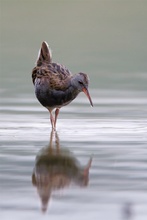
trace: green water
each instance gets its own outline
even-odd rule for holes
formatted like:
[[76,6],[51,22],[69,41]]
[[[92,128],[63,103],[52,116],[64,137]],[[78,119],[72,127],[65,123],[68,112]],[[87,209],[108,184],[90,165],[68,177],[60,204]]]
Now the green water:
[[[19,220],[34,218],[38,220],[45,219],[88,219],[117,220],[125,219],[134,220],[145,220],[147,216],[146,206],[147,202],[146,172],[147,166],[146,156],[147,152],[147,88],[146,84],[147,78],[147,64],[146,60],[147,54],[147,29],[146,25],[147,17],[147,2],[142,0],[138,1],[90,0],[61,1],[29,0],[24,1],[6,0],[0,0],[0,130],[0,217],[4,220],[14,219]],[[34,89],[31,79],[31,72],[34,67],[40,45],[46,39],[53,51],[53,60],[67,66],[72,73],[87,72],[91,80],[89,88],[95,108],[91,108],[87,99],[84,94],[80,94],[71,104],[61,109],[57,126],[57,132],[58,140],[53,137],[51,154],[51,129],[48,112],[38,102],[34,94]],[[37,168],[37,162],[46,152],[46,148],[48,153],[41,165]],[[93,161],[87,172],[86,167],[91,157]],[[46,213],[42,212],[43,203],[46,199]],[[35,173],[38,186],[33,178]],[[52,154],[54,157],[52,166]]]

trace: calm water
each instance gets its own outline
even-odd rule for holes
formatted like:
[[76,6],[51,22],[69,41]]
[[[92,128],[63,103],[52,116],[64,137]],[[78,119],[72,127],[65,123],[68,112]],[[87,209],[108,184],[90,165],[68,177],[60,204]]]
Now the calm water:
[[[18,220],[34,219],[38,220],[47,219],[59,219],[108,220],[146,220],[147,216],[147,126],[147,95],[146,84],[147,76],[146,71],[147,67],[145,58],[147,54],[145,36],[147,36],[146,23],[147,16],[145,0],[138,4],[137,1],[117,1],[105,1],[106,5],[100,1],[86,1],[85,6],[82,1],[64,1],[59,3],[52,1],[39,1],[34,6],[34,1],[23,2],[12,0],[14,1],[1,1],[1,65],[0,77],[1,75],[0,123],[0,219],[5,220],[13,219]],[[90,91],[95,108],[91,108],[87,99],[84,94],[80,94],[76,100],[61,110],[57,124],[57,132],[52,133],[47,110],[40,105],[35,97],[30,75],[35,61],[41,40],[47,40],[53,48],[54,60],[66,64],[74,72],[83,70],[89,74],[91,80]]]
[[[109,99],[102,92],[95,90],[91,91],[95,107],[91,108],[88,104],[88,100],[80,95],[74,103],[67,107],[62,109],[57,126],[57,133],[59,140],[53,134],[53,140],[51,141],[51,131],[48,112],[43,109],[39,104],[35,103],[35,99],[24,99],[22,106],[16,104],[21,102],[21,96],[14,98],[10,108],[7,104],[5,99],[2,99],[1,135],[0,162],[1,160],[0,172],[1,198],[0,203],[2,219],[9,219],[11,215],[15,219],[27,219],[32,217],[38,219],[46,219],[50,216],[53,219],[63,218],[61,219],[88,219],[92,216],[93,219],[122,219],[122,213],[128,203],[134,219],[146,219],[147,213],[146,207],[147,199],[147,172],[147,162],[146,158],[147,152],[146,144],[147,138],[146,133],[147,125],[145,104],[147,104],[145,98],[138,97],[137,99],[127,98],[119,100],[116,96]],[[39,183],[33,186],[32,179],[33,172],[36,172],[36,177]],[[88,172],[84,171],[88,162],[92,156],[92,163],[89,169],[89,178]],[[43,204],[43,200],[46,205],[46,214],[42,215]],[[98,94],[101,94],[101,98],[97,98]],[[51,163],[55,155],[55,162]],[[58,180],[54,179],[57,174]],[[142,111],[140,114],[140,107]],[[37,166],[39,160],[41,160]]]

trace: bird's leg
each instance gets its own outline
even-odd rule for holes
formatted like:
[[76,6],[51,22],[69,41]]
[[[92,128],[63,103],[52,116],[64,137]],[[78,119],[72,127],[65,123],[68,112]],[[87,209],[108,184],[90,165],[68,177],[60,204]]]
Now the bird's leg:
[[55,115],[54,128],[56,128],[56,126],[57,118],[59,113],[59,109],[58,107],[55,111]]
[[52,110],[49,110],[50,114],[50,119],[52,127],[53,130],[54,128],[54,122],[55,124],[54,118],[52,114]]

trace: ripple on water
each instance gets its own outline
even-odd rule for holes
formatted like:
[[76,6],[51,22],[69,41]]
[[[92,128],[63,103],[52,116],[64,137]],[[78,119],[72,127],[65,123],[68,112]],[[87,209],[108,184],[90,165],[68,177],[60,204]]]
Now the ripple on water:
[[[107,219],[109,215],[113,219],[119,220],[120,211],[127,202],[131,202],[133,208],[142,207],[146,216],[146,203],[147,201],[145,193],[147,189],[146,185],[147,177],[146,171],[147,167],[147,159],[146,161],[147,150],[146,146],[147,140],[147,121],[145,117],[146,111],[145,107],[146,99],[134,98],[130,97],[122,99],[117,98],[118,94],[110,99],[103,93],[93,92],[92,96],[95,104],[95,108],[89,108],[85,99],[80,98],[74,103],[62,109],[57,124],[57,133],[59,137],[59,144],[60,148],[68,151],[81,167],[85,167],[91,156],[93,158],[91,166],[89,170],[89,181],[87,187],[82,188],[72,183],[70,187],[66,187],[62,190],[56,190],[52,192],[51,197],[48,203],[48,212],[52,219],[62,218],[67,219],[71,215],[80,220],[82,215],[85,219],[94,218]],[[6,100],[2,100],[2,105],[0,108],[2,114],[0,128],[0,164],[0,182],[3,189],[2,196],[3,200],[0,201],[0,205],[3,211],[9,210],[9,215],[3,214],[3,219],[9,219],[10,215],[15,217],[15,219],[21,219],[24,214],[29,218],[32,216],[39,220],[42,216],[39,211],[41,208],[41,201],[36,189],[32,184],[32,175],[35,165],[35,160],[39,152],[49,145],[51,128],[47,111],[31,98],[27,98],[22,101],[22,97],[11,100],[11,108],[7,104]],[[100,99],[98,94],[103,96]],[[44,216],[45,220],[48,215]]]

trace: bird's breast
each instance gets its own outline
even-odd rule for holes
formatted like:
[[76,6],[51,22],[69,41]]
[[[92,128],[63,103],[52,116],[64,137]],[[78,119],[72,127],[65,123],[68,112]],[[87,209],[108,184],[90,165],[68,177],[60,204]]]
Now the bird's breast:
[[49,86],[49,82],[46,79],[42,78],[36,78],[35,83],[35,92],[36,96],[39,101],[44,107],[51,108],[59,108],[70,103],[73,99],[75,99],[79,92],[75,88],[70,85],[68,86],[66,90],[57,90]]

